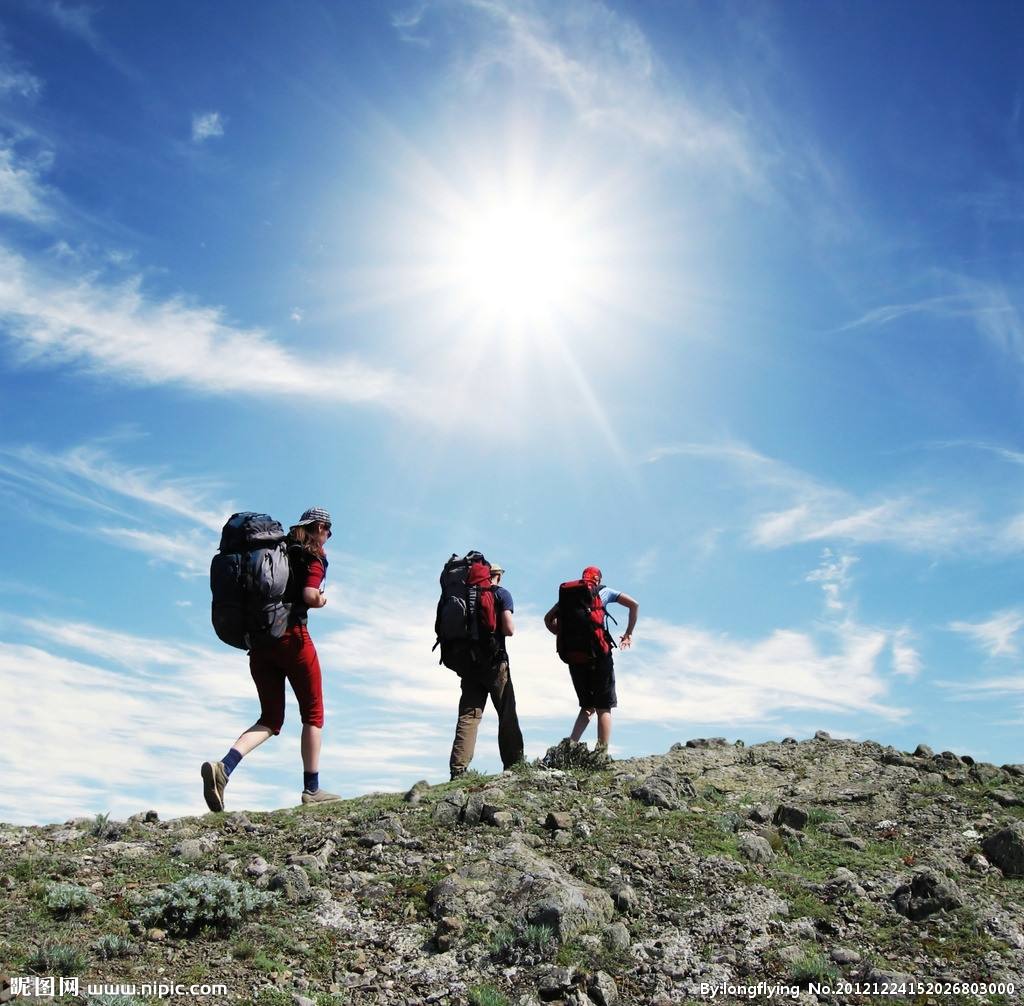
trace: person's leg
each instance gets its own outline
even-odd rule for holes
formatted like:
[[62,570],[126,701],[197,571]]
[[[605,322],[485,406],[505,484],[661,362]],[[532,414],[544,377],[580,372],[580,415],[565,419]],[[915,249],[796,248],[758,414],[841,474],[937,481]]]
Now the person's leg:
[[465,772],[473,757],[479,726],[487,696],[487,689],[468,671],[461,679],[461,691],[456,730],[450,757],[450,777],[455,778]]
[[292,658],[287,669],[288,678],[300,706],[300,714],[303,725],[301,734],[300,749],[303,765],[303,799],[307,803],[306,795],[316,795],[318,802],[339,798],[319,789],[319,766],[324,718],[324,707],[322,689],[322,674],[317,652],[307,630],[303,627],[296,631]]
[[570,739],[575,742],[578,742],[589,725],[592,714],[594,710],[591,709],[581,708],[570,735]]
[[612,722],[611,709],[597,709],[598,723],[597,722],[598,741],[599,746],[607,747],[610,741]]
[[498,716],[498,734],[499,752],[502,760],[503,768],[507,769],[523,759],[524,744],[517,714],[514,690],[507,661],[502,660],[499,665],[490,688],[490,696]]
[[259,720],[244,731],[231,746],[240,756],[244,756],[253,750],[278,732]]
[[598,717],[598,745],[607,748],[610,740],[612,725],[612,711],[617,705],[613,657],[609,654],[595,662],[594,675],[594,694]]

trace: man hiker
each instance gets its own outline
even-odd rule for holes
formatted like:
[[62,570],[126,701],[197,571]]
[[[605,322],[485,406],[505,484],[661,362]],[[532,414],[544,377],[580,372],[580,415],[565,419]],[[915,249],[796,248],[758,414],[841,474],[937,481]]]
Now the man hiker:
[[490,582],[494,594],[496,625],[493,641],[492,657],[481,664],[479,668],[470,668],[460,672],[461,690],[456,731],[450,757],[450,771],[452,780],[465,773],[473,757],[480,721],[489,695],[498,716],[498,742],[503,768],[507,769],[523,759],[524,743],[518,720],[514,690],[510,675],[506,639],[514,634],[513,614],[514,606],[511,593],[499,585],[505,570],[498,565],[490,564]]
[[[620,649],[630,648],[638,614],[638,602],[628,595],[603,585],[601,569],[591,566],[584,569],[580,580],[564,584],[560,589],[560,599],[543,618],[549,631],[559,637],[558,649],[560,657],[567,663],[580,706],[580,710],[570,736],[573,741],[579,741],[596,710],[597,716],[598,746],[606,748],[610,740],[612,719],[611,710],[617,706],[613,659],[611,653],[612,639],[606,624],[608,603],[619,603],[629,610],[628,624],[619,642]],[[580,634],[573,640],[566,638],[573,627]],[[579,624],[571,626],[567,623],[579,620]]]
[[287,540],[289,571],[284,601],[288,609],[288,626],[282,637],[255,641],[249,653],[250,672],[257,690],[261,709],[258,720],[240,735],[221,761],[203,763],[201,769],[206,803],[212,811],[223,811],[225,788],[233,771],[244,756],[268,739],[280,733],[285,715],[285,681],[289,683],[298,701],[302,723],[301,752],[304,770],[301,800],[303,804],[337,801],[339,796],[320,789],[318,769],[324,713],[320,666],[316,650],[307,629],[308,608],[323,608],[328,601],[323,589],[328,564],[324,547],[331,534],[331,516],[325,509],[314,507],[305,511],[290,529]]

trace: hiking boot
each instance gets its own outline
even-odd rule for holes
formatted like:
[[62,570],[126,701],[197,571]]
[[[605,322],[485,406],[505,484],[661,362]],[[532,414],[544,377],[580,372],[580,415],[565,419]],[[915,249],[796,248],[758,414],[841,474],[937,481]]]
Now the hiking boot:
[[305,790],[302,792],[301,799],[302,804],[333,802],[341,800],[340,796],[321,789],[312,792]]
[[467,770],[464,768],[452,768],[450,772],[450,781],[454,781],[460,777],[464,776]]
[[201,774],[204,786],[204,798],[210,810],[216,812],[224,811],[224,791],[228,781],[228,776],[221,761],[214,762],[204,762],[201,767]]

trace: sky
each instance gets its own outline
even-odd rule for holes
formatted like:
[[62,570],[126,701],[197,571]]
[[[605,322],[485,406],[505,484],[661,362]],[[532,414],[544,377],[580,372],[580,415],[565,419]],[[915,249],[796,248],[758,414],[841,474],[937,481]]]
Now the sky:
[[[459,683],[431,651],[439,572],[448,555],[477,548],[502,566],[516,606],[510,665],[530,759],[569,733],[578,705],[542,620],[560,584],[593,563],[641,606],[632,650],[617,653],[613,756],[657,753],[686,738],[716,736],[752,743],[826,731],[912,750],[919,742],[999,764],[1024,762],[1024,555],[1024,7],[1014,2],[641,2],[462,0],[139,4],[12,0],[0,7],[0,517],[6,530],[0,576],[0,821],[29,824],[157,808],[163,818],[204,812],[199,764],[220,757],[259,711],[244,653],[219,643],[210,626],[208,569],[225,519],[238,509],[268,512],[287,525],[312,505],[333,513],[327,606],[309,616],[324,672],[326,711],[320,784],[345,796],[446,780]],[[290,695],[283,733],[244,759],[227,788],[227,809],[271,809],[299,802],[299,710]],[[473,768],[499,771],[494,711],[487,710]]]

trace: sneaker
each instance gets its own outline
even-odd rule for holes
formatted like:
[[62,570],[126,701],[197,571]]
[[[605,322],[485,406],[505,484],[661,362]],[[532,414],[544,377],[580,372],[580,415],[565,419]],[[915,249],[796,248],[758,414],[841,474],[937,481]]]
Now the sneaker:
[[333,802],[341,800],[340,796],[326,791],[321,788],[313,792],[306,790],[302,791],[301,800],[302,804]]
[[221,761],[215,762],[204,762],[201,767],[201,774],[204,785],[204,798],[210,810],[216,812],[224,811],[224,791],[228,781],[228,776]]
[[465,775],[467,770],[464,768],[452,768],[450,772],[450,780],[453,781]]

